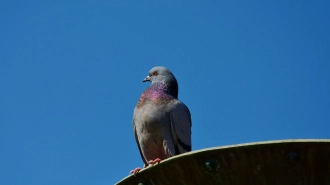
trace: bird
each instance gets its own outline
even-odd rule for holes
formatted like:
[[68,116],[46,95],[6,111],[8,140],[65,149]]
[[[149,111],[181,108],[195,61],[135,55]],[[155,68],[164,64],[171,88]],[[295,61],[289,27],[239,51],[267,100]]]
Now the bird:
[[[156,66],[151,69],[143,82],[151,82],[151,86],[147,87],[140,97],[134,109],[133,118],[133,130],[136,142],[142,159],[144,163],[144,167],[158,163],[162,160],[169,158],[176,155],[191,151],[191,126],[192,128],[191,114],[187,106],[178,99],[178,83],[174,75],[168,68],[161,66]],[[130,172],[136,174],[142,169],[138,167]]]

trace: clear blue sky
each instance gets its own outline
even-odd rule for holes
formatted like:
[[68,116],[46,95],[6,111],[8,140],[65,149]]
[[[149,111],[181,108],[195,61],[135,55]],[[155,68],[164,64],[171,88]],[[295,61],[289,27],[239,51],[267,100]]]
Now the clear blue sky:
[[210,1],[206,2],[176,1],[157,2],[153,1],[35,1],[13,1],[3,0],[0,6],[0,185],[20,185],[24,184],[39,185],[106,185],[113,184],[128,175],[130,169],[143,165],[132,132],[132,116],[134,107],[140,95],[149,84],[141,81],[152,67],[162,65],[172,70],[179,82],[179,97],[189,108],[192,114],[193,126],[192,130],[193,150],[211,147],[250,142],[296,138],[330,138],[330,15],[329,11],[330,1],[323,0],[319,1]]

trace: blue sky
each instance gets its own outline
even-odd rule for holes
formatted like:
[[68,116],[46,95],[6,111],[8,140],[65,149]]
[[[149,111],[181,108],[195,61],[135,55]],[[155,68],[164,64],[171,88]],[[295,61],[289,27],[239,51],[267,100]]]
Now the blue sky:
[[143,165],[133,136],[131,121],[134,107],[140,95],[149,84],[141,82],[151,68],[158,65],[166,66],[174,73],[179,83],[179,99],[185,103],[191,111],[193,124],[192,130],[193,150],[211,147],[250,142],[296,138],[330,138],[330,51],[330,15],[329,11],[330,1],[210,1],[206,2],[170,1],[163,2],[149,1],[8,1],[0,2],[0,87],[0,184],[7,185],[31,184],[36,185],[78,184],[83,185],[104,185],[113,184],[128,175],[129,170]]

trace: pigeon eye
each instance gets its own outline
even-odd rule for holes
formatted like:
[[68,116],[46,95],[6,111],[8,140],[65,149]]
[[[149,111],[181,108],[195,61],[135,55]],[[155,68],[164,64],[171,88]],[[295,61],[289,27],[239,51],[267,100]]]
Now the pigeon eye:
[[154,73],[153,71],[153,76],[157,76],[158,74],[158,72],[156,70]]

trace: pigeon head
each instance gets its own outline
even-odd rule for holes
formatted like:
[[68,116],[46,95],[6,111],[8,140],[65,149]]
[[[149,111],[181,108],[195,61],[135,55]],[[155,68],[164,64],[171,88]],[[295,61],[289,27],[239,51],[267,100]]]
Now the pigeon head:
[[152,68],[149,72],[148,76],[142,81],[144,82],[149,81],[153,84],[158,82],[167,83],[171,83],[177,80],[175,78],[171,71],[165,67],[159,66]]
[[150,81],[152,86],[154,85],[155,86],[162,88],[166,91],[172,95],[177,98],[178,94],[178,84],[176,79],[172,73],[168,68],[160,66],[156,66],[158,67],[153,67],[149,72],[147,77],[143,80],[143,82]]

